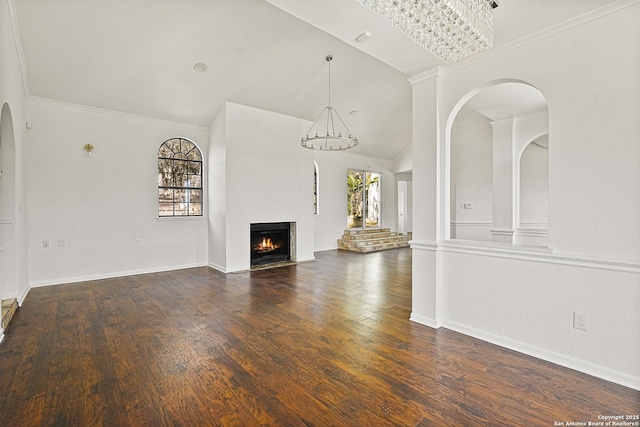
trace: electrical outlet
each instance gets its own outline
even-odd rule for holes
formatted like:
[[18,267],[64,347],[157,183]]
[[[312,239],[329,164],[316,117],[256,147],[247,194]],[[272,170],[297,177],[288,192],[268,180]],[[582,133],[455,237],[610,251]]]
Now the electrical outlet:
[[588,323],[588,317],[587,315],[582,313],[574,312],[573,315],[573,327],[580,330],[587,331]]
[[62,238],[63,239],[58,239],[58,247],[62,247],[61,248],[66,246],[66,240]]
[[43,249],[47,249],[50,247],[50,243],[49,240],[44,240],[43,239],[42,244]]

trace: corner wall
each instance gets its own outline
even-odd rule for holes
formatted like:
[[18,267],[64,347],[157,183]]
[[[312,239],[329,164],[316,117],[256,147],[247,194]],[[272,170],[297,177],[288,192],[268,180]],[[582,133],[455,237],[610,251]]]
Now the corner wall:
[[[434,203],[414,203],[414,217],[422,219],[424,225],[414,227],[413,320],[429,325],[442,326],[640,390],[640,270],[640,145],[637,140],[640,133],[640,32],[640,4],[636,1],[621,1],[565,25],[444,69],[440,74],[433,73],[413,79],[414,109],[414,200],[433,200],[432,184],[442,196],[448,194],[448,170],[447,122],[458,101],[471,90],[489,82],[507,78],[529,82],[545,95],[549,109],[549,245],[553,250],[529,250],[508,245],[480,243],[473,245],[444,240],[442,232],[430,243],[433,230],[442,230],[448,210],[448,197],[437,197]],[[573,312],[588,314],[588,332],[572,328]],[[433,152],[437,153],[437,165],[433,164]],[[437,99],[437,111],[433,110],[433,99]]]
[[[26,175],[27,171],[26,152],[26,97],[29,92],[27,82],[23,81],[24,76],[19,47],[21,43],[18,31],[13,1],[9,0],[0,2],[0,111],[6,103],[11,113],[14,142],[14,172],[15,176],[14,209],[12,221],[14,241],[15,241],[13,271],[8,275],[12,277],[12,283],[0,283],[0,298],[17,298],[20,305],[24,299],[29,289],[27,270],[27,197]],[[3,332],[0,328],[0,340]]]
[[[158,218],[157,183],[157,149],[166,139],[179,136],[188,138],[197,144],[207,159],[207,129],[38,99],[30,98],[27,103],[29,120],[33,127],[28,132],[29,174],[29,278],[32,286],[38,286],[205,265],[207,260],[207,217],[175,218]],[[95,147],[90,155],[83,148],[89,142]],[[43,248],[43,241],[48,241],[50,248]]]
[[226,251],[227,191],[226,152],[226,108],[222,108],[209,126],[209,140],[208,173],[208,185],[206,190],[209,204],[208,209],[208,266],[226,272]]

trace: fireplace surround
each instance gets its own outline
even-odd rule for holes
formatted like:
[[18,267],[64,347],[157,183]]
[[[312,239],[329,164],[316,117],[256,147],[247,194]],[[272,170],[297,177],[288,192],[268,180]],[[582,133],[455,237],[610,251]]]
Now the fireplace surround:
[[292,260],[293,236],[295,229],[295,224],[288,222],[274,222],[270,223],[252,223],[250,226],[250,263],[251,267],[259,266],[290,261]]

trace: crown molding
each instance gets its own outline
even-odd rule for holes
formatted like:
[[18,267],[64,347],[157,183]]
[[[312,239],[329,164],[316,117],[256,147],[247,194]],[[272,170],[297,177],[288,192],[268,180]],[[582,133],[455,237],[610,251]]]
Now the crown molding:
[[[442,75],[453,72],[520,48],[571,29],[584,24],[601,18],[620,11],[632,6],[639,4],[640,0],[619,0],[583,14],[525,36],[500,46],[476,55],[454,64],[449,65],[442,68]],[[421,75],[420,74],[414,77],[416,78]]]
[[443,67],[437,66],[435,67],[420,73],[408,79],[411,86],[418,84],[425,81],[431,80],[437,77],[441,77],[444,73]]
[[28,101],[51,105],[78,110],[124,118],[166,125],[181,127],[195,130],[208,132],[208,128],[203,126],[171,121],[152,117],[139,115],[111,110],[88,106],[50,99],[34,96],[30,96],[26,99]]
[[22,81],[24,94],[27,99],[30,95],[30,90],[28,82],[26,63],[24,55],[24,51],[21,39],[16,8],[15,5],[14,0],[7,0],[7,2],[12,29],[19,65]]
[[513,117],[509,117],[507,118],[491,121],[490,124],[492,127],[507,126],[507,125],[512,126],[515,120],[515,118]]

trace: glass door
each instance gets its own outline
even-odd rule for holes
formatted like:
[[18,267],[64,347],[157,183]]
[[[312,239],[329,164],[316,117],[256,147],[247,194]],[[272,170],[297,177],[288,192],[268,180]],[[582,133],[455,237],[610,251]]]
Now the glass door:
[[381,173],[356,170],[348,170],[347,177],[347,204],[348,228],[355,228],[378,227],[380,224],[380,189]]

